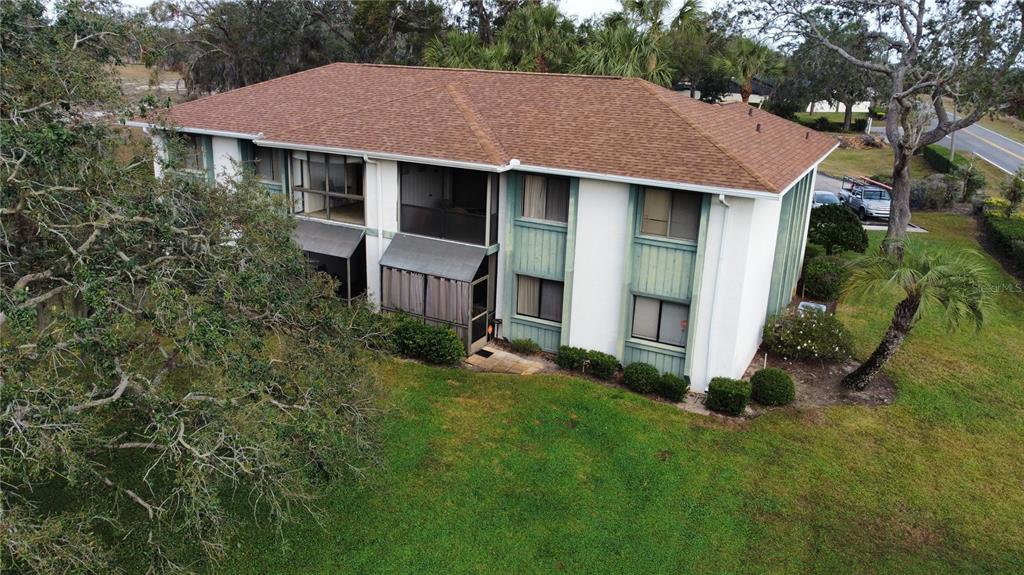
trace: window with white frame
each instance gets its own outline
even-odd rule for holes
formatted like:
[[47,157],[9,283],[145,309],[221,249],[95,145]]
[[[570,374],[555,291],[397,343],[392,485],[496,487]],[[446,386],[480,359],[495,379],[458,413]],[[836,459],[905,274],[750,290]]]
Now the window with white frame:
[[643,196],[641,234],[691,241],[697,241],[699,229],[702,197],[698,193],[657,188],[645,188]]
[[293,212],[304,216],[358,224],[363,225],[365,220],[363,187],[364,169],[362,158],[319,153],[294,151],[292,155],[291,178]]
[[559,222],[567,222],[568,218],[569,190],[569,179],[564,177],[545,176],[526,174],[524,178],[524,188],[522,207],[522,217]]
[[563,282],[544,279],[529,276],[519,275],[517,279],[517,315],[532,317],[554,322],[561,322],[562,316],[563,290],[564,286]]
[[640,296],[635,296],[632,327],[632,337],[685,348],[688,329],[689,305]]

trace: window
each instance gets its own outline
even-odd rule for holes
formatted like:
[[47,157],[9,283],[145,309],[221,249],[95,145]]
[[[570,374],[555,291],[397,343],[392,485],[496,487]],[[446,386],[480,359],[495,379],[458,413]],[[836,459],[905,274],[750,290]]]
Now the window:
[[554,322],[561,322],[562,316],[563,282],[548,280],[527,276],[518,276],[517,297],[517,313],[522,316],[533,317]]
[[427,165],[402,163],[400,167],[400,189],[401,203],[400,226],[402,232],[481,245],[486,245],[486,230],[488,218],[488,189],[495,180],[484,172]]
[[568,218],[569,188],[569,179],[562,177],[549,177],[527,174],[524,179],[524,190],[522,208],[523,217],[528,218],[561,222],[567,222]]
[[688,305],[669,302],[646,297],[636,296],[634,300],[634,308],[632,334],[633,337],[685,348],[687,336],[689,309]]
[[193,134],[181,134],[184,146],[183,155],[183,167],[188,170],[203,171],[206,169],[204,142],[203,137]]
[[364,171],[362,160],[358,158],[320,153],[310,153],[295,151],[293,155],[291,174],[293,199],[293,212],[309,216],[363,225],[364,221],[363,177]]
[[256,147],[254,156],[257,172],[262,180],[272,182],[281,182],[281,168],[282,164],[281,155],[281,150],[269,148]]
[[645,188],[644,193],[643,210],[641,228],[641,234],[667,237],[691,241],[696,241],[698,237],[702,199],[700,194],[675,190],[669,190],[654,188]]

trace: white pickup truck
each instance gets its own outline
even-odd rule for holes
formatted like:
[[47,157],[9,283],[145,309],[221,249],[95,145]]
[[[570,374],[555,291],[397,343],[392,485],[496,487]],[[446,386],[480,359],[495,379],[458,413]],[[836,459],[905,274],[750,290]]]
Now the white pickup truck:
[[846,177],[843,183],[843,189],[840,193],[840,200],[847,205],[863,220],[873,218],[888,219],[890,214],[890,207],[891,199],[888,186],[865,178],[854,178]]

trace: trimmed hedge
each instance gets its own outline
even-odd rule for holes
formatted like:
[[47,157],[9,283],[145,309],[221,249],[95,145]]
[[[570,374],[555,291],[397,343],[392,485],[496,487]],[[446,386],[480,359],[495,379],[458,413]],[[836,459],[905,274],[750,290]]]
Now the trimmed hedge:
[[636,362],[629,365],[624,368],[624,377],[623,381],[627,388],[640,393],[650,393],[657,390],[661,376],[656,368],[649,364],[642,362]]
[[664,373],[658,381],[658,386],[656,391],[659,396],[674,402],[679,402],[683,400],[688,392],[690,387],[690,382],[688,377],[682,377],[669,373]]
[[514,339],[510,341],[510,346],[513,352],[523,355],[535,355],[541,351],[539,344],[532,340],[527,338],[522,339]]
[[845,250],[864,253],[868,246],[868,237],[859,218],[847,204],[830,204],[817,207],[811,210],[808,232],[808,242],[823,246],[828,256]]
[[1024,267],[1024,217],[1016,215],[1009,218],[998,211],[986,211],[983,218],[986,233],[996,248],[1006,256],[1012,258],[1017,265]]
[[555,362],[560,368],[592,375],[601,379],[610,379],[620,367],[617,359],[613,356],[602,352],[567,346],[561,346],[555,358]]
[[458,336],[450,327],[429,325],[416,318],[404,315],[399,315],[394,330],[394,340],[398,351],[401,355],[437,365],[456,365],[465,357],[465,346]]
[[787,405],[795,400],[795,386],[791,377],[782,369],[768,367],[758,371],[751,377],[751,396],[754,401],[762,405],[771,406]]
[[748,381],[719,377],[712,379],[709,385],[704,405],[710,410],[734,416],[741,415],[749,402],[751,395],[751,386]]
[[[949,173],[953,170],[954,164],[950,159],[950,149],[939,144],[932,144],[925,147],[922,152],[923,157],[934,170],[941,173]],[[958,156],[957,163],[962,159]]]
[[832,314],[810,310],[806,310],[802,313],[769,317],[763,329],[763,344],[766,350],[788,359],[802,360],[807,359],[822,359],[836,361],[845,360],[852,356],[852,338],[845,326]]
[[830,121],[826,116],[820,116],[812,118],[804,118],[796,115],[796,121],[805,127],[824,132],[855,133],[865,133],[867,126],[867,119],[862,117],[855,119],[851,122],[851,129],[848,131],[844,129],[844,123],[841,121]]
[[807,296],[829,302],[835,301],[839,296],[844,285],[849,278],[850,272],[846,265],[838,258],[831,256],[822,256],[811,260],[806,263],[803,275],[803,291]]

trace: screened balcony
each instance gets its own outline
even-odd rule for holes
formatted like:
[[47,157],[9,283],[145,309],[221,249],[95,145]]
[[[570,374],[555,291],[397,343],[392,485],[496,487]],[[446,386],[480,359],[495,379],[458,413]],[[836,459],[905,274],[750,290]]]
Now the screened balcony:
[[293,213],[308,217],[360,225],[365,225],[364,166],[362,158],[310,152],[293,151],[291,166],[291,192]]
[[401,163],[400,168],[400,228],[401,232],[479,245],[490,245],[498,242],[498,174],[470,170],[421,164]]

